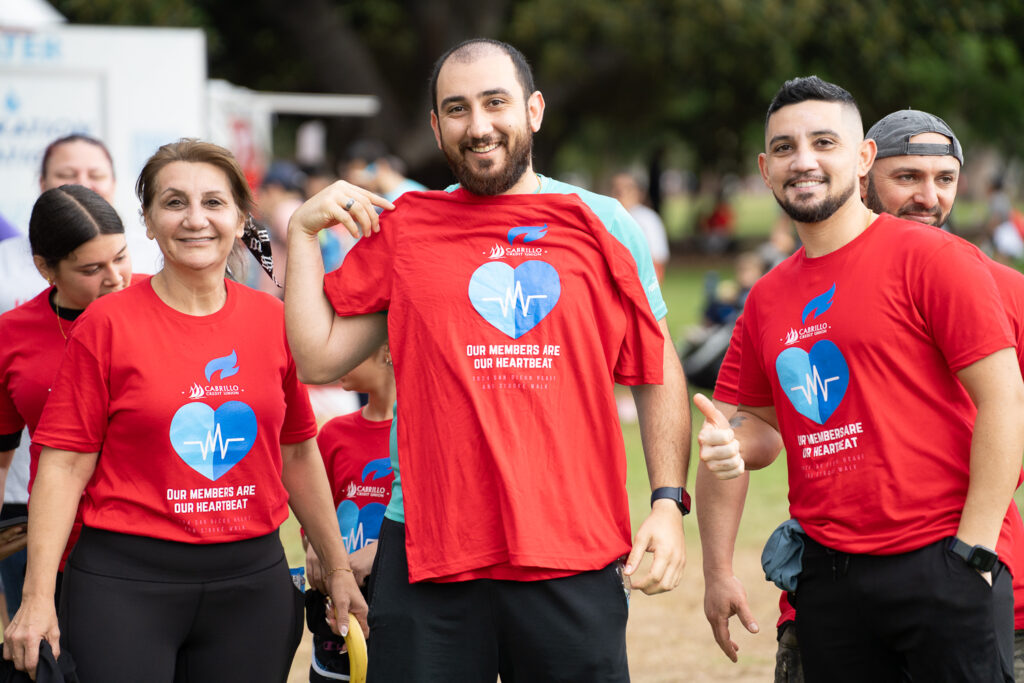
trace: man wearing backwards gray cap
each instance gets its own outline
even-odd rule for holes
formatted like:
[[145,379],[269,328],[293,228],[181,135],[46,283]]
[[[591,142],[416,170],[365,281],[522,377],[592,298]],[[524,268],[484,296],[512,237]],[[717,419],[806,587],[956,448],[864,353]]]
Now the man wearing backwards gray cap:
[[942,119],[926,112],[909,109],[892,113],[878,121],[864,137],[875,140],[878,150],[875,162],[867,176],[861,179],[861,194],[866,205],[877,212],[886,212],[899,217],[939,227],[945,225],[955,198],[959,173],[964,161],[961,145],[948,125]]
[[[944,577],[938,581],[922,582],[919,587],[914,580],[895,590],[897,609],[894,610],[879,607],[894,595],[892,588],[909,578],[910,573],[903,573],[898,570],[890,578],[872,577],[880,581],[869,581],[860,587],[867,589],[867,593],[880,593],[880,600],[866,599],[861,605],[858,601],[861,599],[852,597],[855,593],[846,590],[851,581],[855,581],[859,574],[862,579],[865,573],[872,573],[888,562],[903,562],[898,551],[872,552],[868,547],[866,550],[848,550],[839,544],[851,545],[848,540],[841,539],[837,528],[816,529],[822,537],[830,533],[840,540],[834,543],[838,550],[831,556],[831,582],[825,576],[827,569],[822,574],[816,570],[821,569],[819,559],[829,559],[819,554],[815,545],[810,568],[815,569],[810,580],[801,574],[801,620],[797,623],[803,627],[801,637],[808,636],[808,653],[813,655],[815,671],[819,679],[824,680],[825,671],[830,680],[865,680],[862,675],[879,650],[904,651],[898,642],[890,642],[890,638],[903,639],[909,632],[900,632],[903,635],[892,636],[903,627],[896,627],[894,622],[923,618],[922,631],[914,631],[914,637],[926,638],[937,635],[935,628],[942,629],[942,618],[936,618],[944,608],[939,607],[939,603],[946,604],[946,598],[938,599],[941,596],[966,598],[966,594],[954,588],[954,583]],[[823,333],[830,338],[824,341],[817,341],[810,351],[804,353],[814,355],[816,349],[819,356],[833,337],[838,345],[846,345],[847,340],[841,338],[843,332],[837,308],[839,301],[838,292],[857,288],[849,281],[851,278],[864,278],[865,283],[881,277],[883,279],[896,271],[904,274],[916,271],[915,275],[921,275],[922,271],[910,264],[911,254],[941,242],[926,234],[927,231],[907,227],[905,222],[882,216],[874,222],[881,226],[874,235],[880,250],[873,257],[861,262],[861,269],[848,267],[856,251],[864,248],[871,238],[869,224],[856,231],[854,239],[839,243],[839,247],[833,244],[833,251],[805,256],[806,265],[800,259],[788,261],[791,270],[800,266],[805,272],[782,272],[772,283],[792,288],[795,283],[811,292],[823,289],[835,277],[835,283],[828,293],[829,298],[825,301],[821,296],[810,301],[816,307],[806,306],[803,314],[806,316],[810,312],[816,318],[827,310],[830,321]],[[770,180],[776,195],[779,195],[776,186],[796,188],[782,193],[778,200],[789,200],[794,193],[799,201],[802,187],[814,187],[813,182],[829,184],[835,177],[842,177],[837,172],[841,167],[837,162],[841,152],[847,152],[851,142],[846,138],[853,133],[828,125],[825,115],[836,117],[835,105],[816,103],[814,100],[794,104],[789,102],[793,109],[788,112],[785,103],[776,110],[773,118],[770,114],[767,128],[771,128],[774,120],[776,129],[766,130],[766,138],[772,141],[762,163],[762,172],[766,181]],[[913,353],[914,359],[903,365],[889,352],[881,354],[887,358],[887,365],[871,365],[867,345],[888,343],[897,327],[912,328],[914,315],[924,315],[923,309],[916,304],[908,309],[909,316],[889,315],[888,312],[894,309],[895,298],[906,296],[912,289],[920,295],[921,291],[930,292],[934,287],[945,287],[942,283],[949,284],[942,272],[943,268],[936,269],[935,277],[929,285],[919,276],[904,281],[898,274],[896,280],[888,286],[880,284],[877,290],[872,290],[871,287],[858,289],[860,295],[854,303],[845,298],[846,304],[875,310],[880,313],[879,321],[885,321],[884,325],[892,324],[890,331],[864,332],[861,328],[851,333],[865,346],[856,348],[845,360],[849,365],[840,370],[838,366],[823,368],[829,364],[822,358],[811,358],[815,378],[819,367],[827,371],[822,377],[841,376],[836,382],[849,377],[845,401],[842,394],[830,400],[839,406],[835,410],[827,409],[823,420],[828,421],[828,415],[844,410],[839,404],[849,402],[851,391],[877,392],[878,387],[886,387],[886,392],[901,392],[910,388],[906,383],[931,382],[918,360],[926,355],[924,353]],[[943,401],[935,402],[928,398],[928,410],[911,410],[911,405],[927,396],[942,395],[951,392],[928,390],[923,385],[924,394],[912,389],[910,393],[891,403],[896,410],[892,414],[880,408],[880,403],[885,401],[882,393],[874,393],[872,409],[866,412],[858,411],[858,415],[868,415],[870,419],[864,423],[863,433],[857,440],[864,440],[863,434],[874,433],[881,438],[888,432],[889,435],[898,435],[901,445],[894,450],[879,449],[866,442],[848,444],[876,458],[879,453],[890,453],[898,457],[888,462],[895,470],[906,466],[908,459],[924,456],[913,470],[917,487],[933,481],[936,466],[952,451],[945,448],[933,449],[933,437],[943,438],[948,424],[951,431],[956,421],[941,417],[941,414],[950,409],[943,407]],[[822,471],[823,476],[810,481],[814,485],[835,485],[829,482],[840,475],[848,485],[841,496],[829,496],[837,492],[820,492],[826,496],[799,496],[804,515],[812,524],[817,524],[820,519],[808,511],[815,505],[824,506],[824,519],[852,522],[851,526],[871,521],[866,518],[872,505],[878,505],[891,489],[885,486],[868,486],[862,489],[871,493],[858,497],[852,481],[857,476],[839,468],[835,473]],[[781,359],[784,371],[791,357],[802,352],[800,347],[790,347],[790,336],[783,334],[781,337],[766,332],[765,335],[757,328],[748,331],[748,325],[744,325],[744,345],[756,351],[755,362],[748,362],[748,353],[744,351],[738,393],[742,394],[742,401],[737,395],[730,402],[761,401],[760,386],[752,380],[760,379],[758,373],[763,375],[769,372],[761,370],[761,366],[776,368],[779,362],[770,365],[767,356],[777,348],[786,347],[777,356],[776,360]],[[729,640],[727,623],[731,614],[738,614],[746,629],[757,630],[739,586],[719,586],[710,596],[706,595],[706,610],[714,630],[716,639],[730,657],[735,658],[735,644]],[[967,664],[971,656],[980,656],[980,650],[974,650],[970,657],[965,651],[963,659],[960,659],[962,652],[952,653],[952,642],[945,645],[924,659],[916,659],[915,664],[906,661],[912,668],[919,667],[923,672],[933,668],[926,676],[929,680],[966,680],[979,675],[982,661]],[[793,382],[780,384],[781,391],[772,390],[786,396],[786,400],[774,401],[775,408],[783,411],[786,421],[796,421],[794,424],[799,428],[803,419],[793,415],[789,404],[793,404],[793,409],[818,424],[824,424],[820,418],[817,421],[800,411],[800,400],[802,395],[808,404],[811,402],[811,396],[801,394],[802,389],[807,389],[807,394],[812,394],[827,401],[830,397],[817,390],[828,386],[825,384],[812,385],[809,378],[806,387],[799,386],[786,389],[787,386],[799,383],[795,377]],[[808,213],[817,223],[810,221],[802,214],[795,216],[799,227],[803,224],[808,238],[820,243],[820,238],[835,233],[845,226],[837,220],[820,220],[817,213]],[[730,450],[724,450],[719,456],[713,448],[718,441],[715,433],[720,427],[714,425],[710,429],[707,423],[700,436],[701,443],[701,459],[710,465],[721,456],[729,456]],[[911,504],[903,509],[904,512],[919,511],[922,515],[933,514],[950,504],[953,498],[939,493],[923,497],[919,504]],[[814,469],[817,461],[824,463],[818,469],[825,470],[827,458],[818,458],[818,452],[810,453],[812,462],[790,460],[791,501],[793,501],[794,469],[808,468]],[[973,287],[946,289],[948,297],[945,295],[936,300],[944,303],[938,304],[940,311],[948,309],[952,300],[962,296],[971,296],[970,292],[979,292],[980,288]],[[935,597],[933,601],[926,600],[919,608],[909,608],[909,596],[901,593],[912,590],[932,590]],[[733,421],[733,430],[724,430],[726,434],[739,432],[741,428],[754,427],[761,423],[745,419],[747,414],[753,412],[744,406],[738,415],[743,418],[742,424]],[[975,298],[975,302],[968,308],[983,304],[989,307],[994,303],[992,300],[1000,295],[993,287],[984,298]],[[958,616],[953,617],[962,633],[955,638],[967,637],[973,629],[964,626],[963,615],[967,612],[961,611]],[[943,242],[943,248],[933,255],[949,255],[960,248],[947,240]],[[769,294],[763,294],[762,284],[759,283],[759,288],[762,288],[762,303],[766,306],[776,305],[773,302],[771,284],[764,283]],[[843,505],[856,501],[853,516],[835,514]],[[944,552],[935,564],[936,566],[948,565],[946,568],[954,569],[962,565],[951,563]],[[882,305],[873,305],[862,298],[883,293]],[[783,330],[785,323],[776,323],[770,316],[761,318],[761,326],[774,325]],[[981,439],[989,431],[979,419],[977,433],[974,434],[974,440]],[[914,525],[901,522],[894,527],[905,537]],[[857,470],[871,476],[877,476],[881,470],[862,470],[857,466],[844,469],[855,473]],[[752,456],[756,459],[757,449],[752,453],[742,449],[738,453],[750,465]],[[795,439],[787,439],[787,446],[791,446],[790,454],[799,454],[801,452]],[[885,234],[889,231],[894,235],[913,236],[913,240],[890,239],[886,241]],[[887,680],[892,673],[896,681],[902,678],[897,671],[886,670],[886,674],[878,677]],[[950,145],[946,152],[952,151],[950,140],[938,140],[923,143]],[[866,175],[871,160],[861,160],[866,162],[856,175]],[[869,149],[875,144],[866,140],[856,150],[863,155],[865,145]],[[933,410],[939,419],[933,420],[933,429],[925,427]],[[871,325],[870,316],[859,316],[859,325]],[[928,209],[935,204],[920,199],[911,203],[925,206]],[[905,493],[911,496],[921,494],[921,490],[901,492],[901,502],[907,499],[902,494]],[[722,402],[726,396],[720,396],[721,376],[714,396]],[[898,344],[905,346],[913,339],[913,335],[902,338]],[[883,423],[890,419],[896,420],[889,428],[882,430]],[[880,265],[877,258],[890,258],[889,265]],[[819,281],[812,284],[802,284],[812,275]],[[979,623],[979,630],[974,636],[988,629],[984,626],[985,619]],[[1001,671],[1009,679],[1009,660]],[[996,319],[985,315],[974,318],[979,324],[985,319]],[[936,665],[943,656],[947,657],[945,668]],[[966,600],[976,608],[981,606],[973,597]],[[1012,468],[1007,474],[1013,473],[1014,459],[1003,461]],[[880,373],[879,377],[867,377],[867,374],[875,369]],[[701,511],[701,540],[703,542],[703,527],[706,525]],[[942,372],[948,372],[948,362],[939,362],[938,367],[946,368]],[[962,522],[968,519],[967,505],[962,512]],[[928,212],[918,210],[906,212],[919,214],[928,220],[925,214]],[[745,484],[737,488],[737,496],[745,493]],[[867,542],[862,535],[855,535],[855,542]],[[986,282],[983,263],[977,263],[983,269],[978,272]],[[754,306],[754,325],[758,322],[758,309]],[[759,340],[768,349],[767,355],[763,349],[756,346]],[[849,611],[841,615],[840,610],[849,608],[856,614],[852,617]],[[802,329],[802,331],[816,334],[818,328]],[[903,373],[899,368],[914,368],[912,373]],[[724,537],[730,547],[735,536]],[[804,458],[808,458],[808,452],[815,449],[803,449]],[[886,669],[881,660],[875,662],[881,669]],[[854,414],[839,416],[842,422]],[[1007,627],[1010,621],[1009,609],[1006,610]],[[800,135],[787,134],[787,127]],[[821,456],[836,452],[821,450]],[[995,451],[980,451],[994,457]],[[1009,642],[1001,652],[1009,653]],[[903,154],[909,151],[908,147],[900,147]],[[882,638],[882,642],[873,639],[871,634]],[[824,102],[832,102],[828,97],[820,97]],[[810,493],[807,485],[802,489],[805,494]],[[842,631],[842,639],[832,637]],[[799,295],[792,299],[796,301],[804,300]],[[909,135],[902,141],[910,144]],[[1006,589],[1010,577],[1004,578]],[[709,574],[706,560],[706,582]],[[991,512],[998,512],[998,506],[992,508]],[[929,577],[938,577],[937,573],[928,574]],[[973,590],[977,582],[969,582]],[[959,648],[967,641],[959,640]],[[710,597],[712,610],[707,608]],[[799,80],[795,84],[815,79]],[[782,426],[782,416],[779,416],[779,426]],[[805,572],[808,566],[805,553]],[[916,444],[908,442],[915,439],[919,441]],[[943,524],[949,519],[943,515]],[[982,657],[990,663],[987,654]],[[932,222],[940,217],[931,216]],[[714,416],[706,412],[711,421]],[[706,451],[708,446],[713,446],[711,451]],[[962,665],[955,671],[955,664]],[[743,446],[749,445],[743,438]],[[936,337],[937,343],[945,344]],[[963,262],[953,269],[958,270]],[[986,463],[993,458],[984,458]],[[1004,631],[1009,636],[1010,628]],[[998,318],[998,307],[994,310]],[[834,600],[826,599],[829,594]],[[873,271],[869,276],[863,273]],[[980,401],[978,415],[981,415]],[[986,641],[986,648],[992,641]],[[902,201],[897,207],[907,203]],[[966,324],[968,328],[977,326]],[[783,380],[779,371],[779,381]],[[700,481],[696,484],[700,491]],[[911,555],[920,551],[910,551]],[[998,675],[998,680],[1006,680]],[[910,555],[905,556],[909,563]],[[951,393],[948,400],[953,401]],[[906,481],[902,476],[896,478]],[[885,655],[888,662],[890,654]],[[957,452],[963,447],[957,446]],[[786,175],[787,168],[791,175]],[[982,382],[981,386],[989,386]],[[756,409],[753,413],[758,417]],[[937,471],[946,472],[941,468]],[[743,437],[748,436],[744,431]],[[878,558],[892,558],[879,560]],[[1009,600],[1005,603],[1009,607]]]
[[[875,140],[878,150],[875,161],[866,177],[860,179],[860,194],[869,208],[933,226],[944,226],[954,203],[959,173],[963,160],[962,148],[949,126],[939,118],[924,112],[903,109],[883,118],[868,131],[865,138]],[[1011,505],[1007,518],[1009,544],[1001,544],[1000,553],[1014,577],[1015,617],[1014,669],[1017,683],[1024,683],[1024,550],[1024,526],[1015,505]],[[989,269],[1000,292],[1015,339],[1019,364],[1024,368],[1024,274],[988,260]],[[803,674],[794,626],[795,612],[783,596],[779,624],[779,645],[775,678],[776,683],[802,683]],[[697,492],[700,501],[713,494],[725,505],[727,496],[741,509],[747,486],[726,488],[727,483],[710,481],[708,472],[698,471]],[[724,365],[715,392],[716,405],[728,415],[735,411],[738,362],[729,368]],[[743,597],[732,609],[750,629],[754,619]],[[735,660],[736,654],[726,629],[721,639],[725,653]],[[715,549],[707,545],[702,526],[702,541],[706,557]],[[698,509],[701,525],[705,524],[705,513]],[[708,619],[718,615],[712,611]]]
[[[961,146],[950,127],[940,118],[925,112],[907,109],[895,112],[881,119],[868,132],[864,138],[875,140],[878,150],[875,161],[867,176],[861,179],[861,194],[865,204],[873,210],[939,227],[945,225],[955,200],[959,175],[964,159]],[[1010,526],[1011,548],[999,548],[1013,576],[1014,604],[1014,672],[1017,683],[1024,683],[1024,526],[1015,503],[1011,503],[1005,524]],[[1016,351],[1024,375],[1024,274],[989,259],[988,265],[1004,303],[1008,319],[1016,339]]]

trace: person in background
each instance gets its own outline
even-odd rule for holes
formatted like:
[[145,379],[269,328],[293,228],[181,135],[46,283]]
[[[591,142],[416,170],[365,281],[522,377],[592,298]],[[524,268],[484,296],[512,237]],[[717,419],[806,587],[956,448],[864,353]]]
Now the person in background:
[[645,192],[639,181],[630,173],[623,172],[613,175],[611,182],[611,195],[621,203],[641,228],[649,246],[658,283],[664,280],[665,269],[670,255],[668,242],[664,223],[656,212],[644,203]]
[[[327,569],[318,587],[333,598],[339,631],[347,633],[350,608],[365,630],[366,605],[355,582],[337,526],[323,464],[315,444],[316,424],[286,341],[281,302],[226,278],[230,258],[234,274],[243,269],[236,252],[262,242],[249,214],[254,203],[243,173],[231,153],[213,144],[187,139],[161,147],[146,163],[136,185],[148,233],[164,253],[164,267],[147,282],[95,301],[70,331],[66,352],[33,438],[42,448],[30,512],[28,565],[23,604],[5,632],[4,657],[33,674],[41,638],[58,654],[62,646],[72,652],[82,680],[110,683],[165,680],[278,682],[285,678],[301,634],[301,596],[293,586],[277,530],[291,506]],[[55,575],[83,490],[82,532],[65,569],[59,625],[53,602]]]
[[[331,487],[341,532],[356,580],[370,603],[371,569],[376,554],[377,542],[385,510],[390,500],[394,477],[389,454],[389,443],[396,392],[389,347],[385,343],[366,360],[339,380],[345,390],[367,394],[368,402],[360,410],[329,420],[320,430],[317,441]],[[310,683],[324,683],[334,680],[348,680],[349,664],[343,640],[331,633],[325,622],[324,594],[312,588],[306,594],[307,624],[313,634],[313,653],[310,672]],[[307,543],[306,573],[318,583],[324,569],[313,547]]]
[[321,164],[305,169],[306,179],[304,190],[304,195],[310,198],[339,179],[327,164]]
[[735,247],[735,212],[729,201],[725,188],[719,188],[715,194],[712,210],[706,215],[701,217],[699,221],[700,234],[699,239],[699,247],[707,253],[718,254],[725,252]]
[[425,186],[407,177],[405,163],[398,157],[389,153],[386,146],[377,140],[361,140],[351,145],[348,151],[343,177],[350,182],[365,188],[383,197],[392,202],[406,192],[427,190]]
[[1024,255],[1024,217],[1014,208],[1002,177],[996,177],[991,181],[989,189],[988,212],[984,228],[993,257],[1005,262],[1020,260]]
[[[306,175],[297,165],[289,161],[277,160],[272,163],[263,178],[256,194],[256,204],[260,221],[268,230],[273,257],[279,274],[285,272],[287,260],[287,244],[286,237],[288,220],[305,199]],[[345,250],[339,237],[332,231],[326,231],[320,235],[321,253],[328,271],[336,269],[343,259]],[[261,273],[253,271],[247,284],[279,298],[283,297],[282,281],[277,278],[273,280],[262,277]]]
[[[997,546],[1020,470],[1024,389],[1001,296],[980,251],[955,236],[885,214],[876,217],[855,192],[884,143],[864,138],[856,103],[844,89],[812,77],[785,82],[769,108],[765,128],[766,151],[758,158],[763,179],[795,223],[804,247],[761,279],[751,293],[743,317],[737,409],[730,421],[702,395],[694,400],[707,418],[699,436],[702,460],[715,477],[727,479],[770,463],[778,453],[780,433],[786,447],[792,518],[773,535],[764,558],[770,579],[796,596],[801,657],[807,681],[901,680],[907,675],[932,681],[1012,681],[1013,601],[1006,545]],[[728,640],[728,617],[737,612],[749,630],[757,631],[730,565],[739,512],[728,507],[700,515],[702,532],[728,541],[705,547],[706,612],[720,646],[735,659],[736,645]],[[973,284],[967,288],[947,276],[952,271]]]
[[[116,184],[111,156],[105,145],[94,137],[76,133],[53,140],[43,152],[39,176],[40,193],[67,184],[77,184],[93,191],[109,203],[113,203]],[[0,242],[0,314],[34,298],[48,287],[48,283],[40,274],[34,262],[29,236],[25,231]],[[8,468],[3,488],[4,505],[0,512],[0,519],[11,519],[24,516],[27,510],[30,452],[28,431],[23,431]],[[22,550],[0,561],[0,570],[8,616],[12,617],[20,605],[27,553]]]
[[[97,298],[123,289],[132,281],[131,264],[122,223],[116,211],[103,197],[82,185],[64,185],[44,191],[34,205],[30,220],[29,237],[34,265],[48,287],[28,302],[0,316],[0,482],[7,478],[16,447],[20,448],[24,432],[31,436],[37,424],[64,351],[67,334],[76,318]],[[18,572],[3,571],[11,617],[20,606],[25,561],[22,556]],[[4,501],[4,519],[27,515],[27,503]],[[28,490],[36,471],[40,447],[30,447]],[[0,537],[11,535],[8,529]],[[22,546],[27,539],[21,535]]]
[[[939,228],[947,224],[954,204],[963,158],[962,147],[950,127],[939,117],[916,110],[900,110],[880,119],[865,135],[879,146],[876,158],[868,174],[860,180],[860,193],[866,206],[874,210]],[[1015,613],[1014,665],[1016,681],[1024,681],[1024,580],[1023,558],[1024,527],[1015,503],[1011,503],[1001,535],[1000,549],[1013,576]],[[1015,337],[1020,368],[1024,374],[1024,275],[990,260],[987,264],[999,290]],[[796,613],[784,592],[780,599],[781,616],[778,621],[777,683],[799,683],[803,680],[799,646],[795,625]],[[705,519],[705,511],[732,509],[736,515],[742,508],[745,481],[719,481],[706,472],[699,471],[697,489],[706,503],[699,512],[699,519]],[[727,417],[736,411],[739,365],[738,336],[734,336],[723,371],[715,388],[714,403]],[[702,544],[709,558],[732,550],[723,546],[723,536],[710,533],[702,536]],[[735,609],[742,616],[750,613],[745,604]]]

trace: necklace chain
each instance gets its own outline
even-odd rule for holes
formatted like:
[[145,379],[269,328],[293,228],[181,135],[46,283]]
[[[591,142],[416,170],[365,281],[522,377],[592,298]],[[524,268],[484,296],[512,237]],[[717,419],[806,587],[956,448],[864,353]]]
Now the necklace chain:
[[53,302],[57,318],[58,327],[64,340],[67,341],[67,335],[63,329],[60,312],[60,308],[57,302],[56,290],[53,298]]

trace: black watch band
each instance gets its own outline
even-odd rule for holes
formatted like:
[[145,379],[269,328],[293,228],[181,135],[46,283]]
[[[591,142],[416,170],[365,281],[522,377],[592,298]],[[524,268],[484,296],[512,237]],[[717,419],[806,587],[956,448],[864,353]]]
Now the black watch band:
[[984,546],[980,545],[971,546],[957,538],[953,537],[950,542],[949,549],[955,554],[963,559],[967,565],[981,572],[987,572],[992,571],[998,558],[997,553],[993,550]]
[[683,487],[659,487],[654,490],[651,495],[651,506],[656,500],[663,499],[669,499],[675,501],[683,516],[689,514],[691,506],[691,500],[689,495]]

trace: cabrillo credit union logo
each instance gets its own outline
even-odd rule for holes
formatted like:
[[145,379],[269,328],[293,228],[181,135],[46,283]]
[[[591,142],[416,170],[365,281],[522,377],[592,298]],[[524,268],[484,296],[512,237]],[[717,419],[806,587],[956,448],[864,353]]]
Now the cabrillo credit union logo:
[[[540,256],[545,252],[542,248],[525,246],[546,236],[548,228],[546,224],[542,226],[517,226],[509,229],[507,233],[507,240],[510,246],[506,247],[499,243],[495,243],[488,254],[488,259],[494,260],[509,257],[527,257]],[[520,241],[524,246],[516,246],[516,241]]]
[[799,341],[826,333],[829,329],[829,325],[823,322],[807,325],[808,320],[813,321],[830,309],[833,303],[837,285],[833,283],[830,289],[823,293],[812,298],[805,306],[801,315],[801,321],[805,326],[798,329],[790,328],[784,339],[785,345],[789,346]]
[[[236,351],[232,350],[230,354],[210,360],[204,368],[204,374],[207,384],[201,385],[194,381],[188,391],[189,398],[193,400],[209,397],[236,395],[240,394],[241,390],[238,384],[232,384],[224,383],[224,380],[235,375],[239,372],[239,366]],[[220,382],[213,382],[216,378]]]

